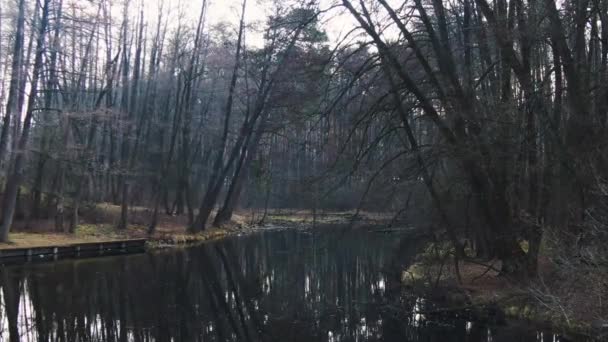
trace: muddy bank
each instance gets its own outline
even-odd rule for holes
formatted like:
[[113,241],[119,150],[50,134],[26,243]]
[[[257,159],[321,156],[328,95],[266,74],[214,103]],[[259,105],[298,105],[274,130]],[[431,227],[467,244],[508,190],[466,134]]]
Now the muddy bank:
[[[556,296],[550,297],[556,282],[560,280],[552,271],[553,264],[546,255],[541,256],[539,266],[539,277],[525,281],[502,276],[499,272],[501,266],[499,261],[491,260],[473,260],[455,262],[449,244],[429,244],[426,249],[417,255],[416,262],[401,272],[401,282],[406,289],[429,297],[444,304],[428,314],[437,315],[445,315],[472,316],[475,320],[486,319],[498,322],[514,321],[546,328],[559,333],[567,341],[602,341],[608,338],[608,324],[595,316],[588,307],[581,307],[577,312],[569,311],[559,306],[561,298]],[[568,294],[573,298],[581,298],[588,297],[588,293],[584,291],[574,291]]]

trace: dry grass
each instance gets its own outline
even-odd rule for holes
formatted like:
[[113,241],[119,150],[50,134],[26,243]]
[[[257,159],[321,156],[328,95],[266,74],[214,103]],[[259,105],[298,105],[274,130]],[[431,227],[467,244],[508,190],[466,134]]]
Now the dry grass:
[[[150,209],[142,207],[130,207],[129,218],[130,225],[126,231],[120,231],[115,228],[120,216],[120,207],[109,203],[101,203],[91,207],[83,208],[81,215],[81,223],[77,228],[75,234],[55,233],[53,219],[16,221],[9,236],[10,243],[0,243],[0,249],[71,245],[81,243],[112,241],[139,238],[145,238],[149,240],[152,246],[164,246],[180,244],[190,244],[220,238],[235,232],[249,231],[262,217],[262,211],[246,210],[241,210],[235,213],[232,220],[219,228],[210,228],[199,234],[187,234],[186,229],[188,223],[186,215],[175,216],[163,214],[159,215],[158,225],[154,235],[149,236],[146,228],[152,214]],[[310,225],[314,220],[318,224],[336,224],[350,222],[355,212],[336,212],[318,211],[315,218],[310,210],[269,210],[266,222],[275,225],[291,226],[296,225]],[[374,222],[391,220],[391,215],[367,212],[360,212],[359,216],[360,220],[366,222]]]
[[119,231],[107,225],[94,225],[89,224],[79,226],[75,234],[56,233],[14,232],[9,235],[10,243],[0,243],[0,249],[25,248],[56,246],[62,246],[85,243],[117,241],[130,239],[147,238],[153,247],[184,244],[189,244],[222,238],[231,233],[231,230],[225,229],[210,228],[201,233],[195,234],[186,234],[183,228],[178,230],[166,227],[162,227],[152,236],[148,236],[144,227],[138,226],[130,226],[127,231]]
[[10,236],[10,243],[0,243],[0,249],[21,248],[28,248],[50,246],[60,246],[84,243],[108,241],[117,240],[112,238],[89,236],[82,236],[54,233],[12,233]]
[[41,220],[16,222],[9,236],[10,243],[0,243],[0,249],[41,247],[50,246],[62,246],[83,243],[116,241],[120,240],[144,238],[148,239],[152,247],[182,244],[189,244],[221,238],[230,233],[246,226],[247,218],[242,214],[235,214],[233,221],[220,228],[210,228],[198,234],[190,234],[186,233],[187,217],[179,216],[160,215],[158,225],[154,235],[149,236],[147,232],[147,224],[152,213],[146,208],[132,208],[130,212],[130,224],[127,230],[119,230],[115,228],[121,211],[119,206],[104,203],[84,211],[81,218],[82,223],[77,228],[75,234],[69,234],[53,232],[53,220]]
[[388,222],[393,218],[392,214],[371,212],[362,211],[358,213],[354,210],[348,211],[342,211],[338,212],[334,211],[318,211],[314,213],[310,210],[277,209],[269,210],[267,217],[267,222],[282,224],[280,223],[291,224],[310,224],[314,222],[318,224],[331,224],[350,223],[357,213],[357,221],[370,223],[377,222]]

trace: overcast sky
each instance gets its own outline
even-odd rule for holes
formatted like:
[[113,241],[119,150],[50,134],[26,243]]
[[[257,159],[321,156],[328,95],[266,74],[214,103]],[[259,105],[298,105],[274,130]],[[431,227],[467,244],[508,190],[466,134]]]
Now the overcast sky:
[[[236,26],[240,16],[242,0],[208,0],[209,7],[207,14],[207,27],[215,25],[221,22],[228,22]],[[344,14],[342,10],[335,9],[328,12],[322,17],[323,23],[323,27],[327,33],[330,40],[335,41],[354,26],[354,22],[349,15]],[[163,12],[170,13],[173,18],[177,17],[180,6],[182,12],[190,22],[195,22],[198,18],[203,0],[164,0],[165,8]],[[268,15],[272,10],[271,6],[272,2],[267,0],[247,0],[246,21],[249,24],[259,22],[263,22]],[[152,20],[157,16],[160,0],[143,0],[148,20]],[[251,32],[248,32],[247,40],[248,44],[261,45],[261,37],[255,35]],[[321,10],[329,9],[337,0],[321,0]],[[137,6],[133,6],[135,10]]]

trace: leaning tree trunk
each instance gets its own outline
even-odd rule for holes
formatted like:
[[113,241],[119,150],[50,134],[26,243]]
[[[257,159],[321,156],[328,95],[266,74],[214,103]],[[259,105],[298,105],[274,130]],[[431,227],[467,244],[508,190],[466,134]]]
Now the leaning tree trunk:
[[243,184],[247,176],[250,165],[256,155],[259,144],[267,123],[268,118],[268,114],[266,114],[259,126],[251,142],[246,142],[242,148],[241,155],[237,164],[236,169],[226,196],[223,206],[218,212],[214,220],[214,226],[219,226],[231,220],[242,191]]
[[241,62],[241,55],[243,35],[245,26],[244,17],[245,19],[246,0],[243,0],[241,17],[238,34],[235,61],[229,88],[228,97],[226,101],[224,124],[222,136],[218,150],[216,159],[214,163],[211,177],[204,197],[201,203],[197,217],[189,227],[189,232],[194,233],[199,232],[204,230],[207,221],[221,191],[222,185],[227,172],[223,166],[224,162],[224,155],[227,143],[233,103],[236,85]]

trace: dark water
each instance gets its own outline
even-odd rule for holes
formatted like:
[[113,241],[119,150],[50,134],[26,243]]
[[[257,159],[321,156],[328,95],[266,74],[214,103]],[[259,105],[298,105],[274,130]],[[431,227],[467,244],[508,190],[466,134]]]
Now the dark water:
[[440,341],[444,342],[561,341],[559,337],[522,324],[497,325],[453,317],[447,318],[428,317],[421,313],[427,311],[431,304],[425,300],[408,294],[399,287],[391,275],[395,265],[405,267],[415,253],[416,241],[405,239],[399,244],[399,235],[359,231],[342,234],[325,230],[317,232],[278,231],[237,238],[193,248],[135,255],[6,267],[2,269],[2,305],[0,309],[0,341],[307,341]]

